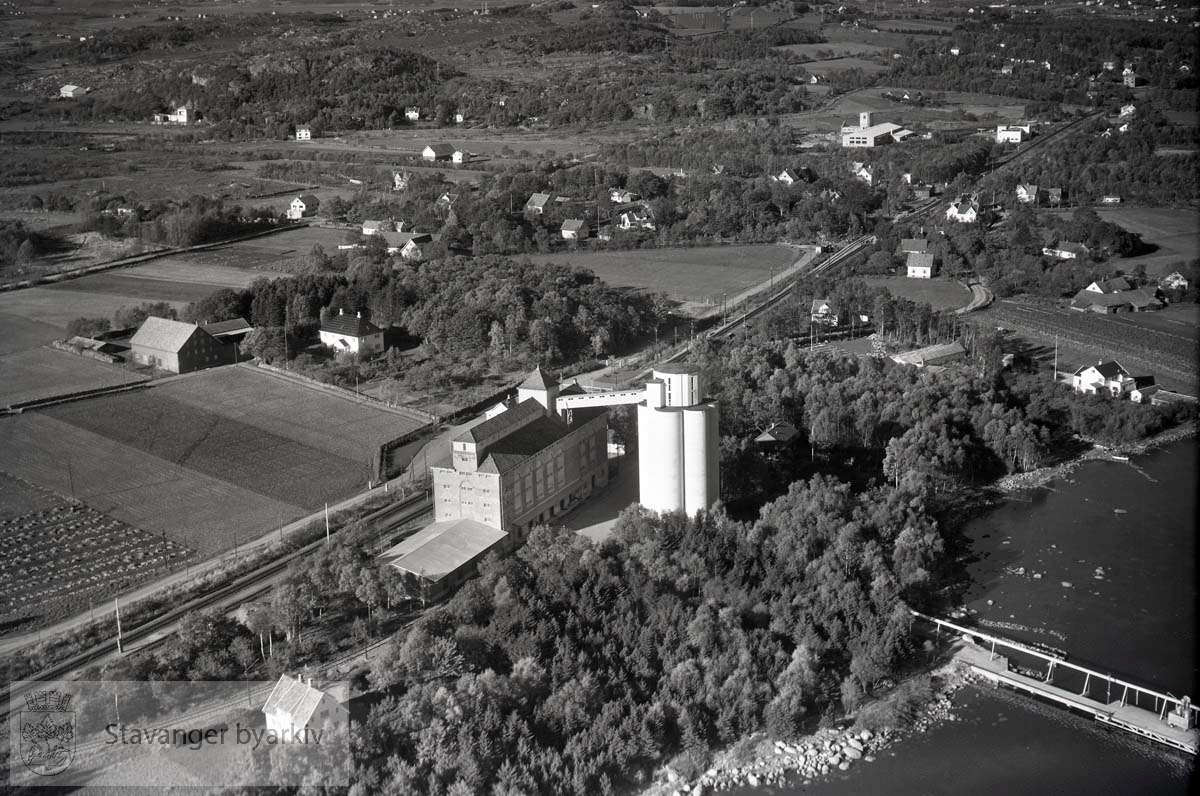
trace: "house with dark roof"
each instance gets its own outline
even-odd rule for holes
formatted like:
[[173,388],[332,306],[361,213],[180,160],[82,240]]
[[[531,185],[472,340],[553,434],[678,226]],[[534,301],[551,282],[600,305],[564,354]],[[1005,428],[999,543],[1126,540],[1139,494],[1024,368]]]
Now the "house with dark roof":
[[318,729],[347,724],[349,716],[348,710],[334,694],[319,689],[313,686],[311,678],[295,677],[283,674],[273,688],[262,709],[268,730],[273,731],[282,742],[303,742],[305,729]]
[[1120,275],[1104,280],[1097,280],[1092,282],[1084,289],[1090,292],[1101,294],[1109,294],[1129,291],[1134,290],[1137,286],[1128,276]]
[[774,424],[755,438],[754,443],[765,453],[772,454],[781,452],[797,442],[801,434],[793,425],[783,422]]
[[897,254],[906,254],[916,252],[928,252],[929,247],[928,239],[924,238],[918,239],[902,239],[896,251]]
[[1137,387],[1137,382],[1119,362],[1113,360],[1109,361],[1098,361],[1097,365],[1080,367],[1072,374],[1072,386],[1077,392],[1091,394],[1103,394],[1118,398],[1125,397]]
[[589,231],[588,225],[586,221],[581,219],[569,219],[563,222],[560,232],[563,239],[568,240],[582,240],[588,237]]
[[293,200],[288,209],[286,214],[288,219],[293,220],[298,220],[315,215],[320,205],[319,199],[314,194],[303,194],[298,196]]
[[385,346],[383,330],[363,317],[361,311],[352,316],[346,315],[343,309],[339,309],[339,314],[322,319],[319,334],[320,342],[339,353],[348,352],[366,355],[383,351]]
[[422,153],[422,159],[432,162],[448,160],[452,159],[456,149],[453,145],[445,143],[431,143],[425,147]]
[[129,341],[134,362],[175,373],[186,373],[233,362],[233,347],[217,339],[203,328],[196,325],[150,315]]
[[213,323],[201,323],[201,329],[226,344],[240,345],[248,334],[255,328],[242,317]]

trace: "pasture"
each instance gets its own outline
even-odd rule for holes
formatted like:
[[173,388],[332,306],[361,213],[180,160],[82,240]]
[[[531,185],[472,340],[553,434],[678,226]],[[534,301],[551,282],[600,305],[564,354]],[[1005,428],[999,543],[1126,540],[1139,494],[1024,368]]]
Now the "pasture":
[[1139,264],[1145,265],[1148,274],[1159,276],[1169,273],[1174,265],[1200,257],[1200,225],[1197,213],[1194,209],[1178,208],[1123,207],[1119,208],[1097,208],[1096,212],[1104,220],[1114,223],[1131,232],[1140,235],[1143,241],[1157,246],[1158,250],[1150,254],[1111,261],[1125,271],[1131,271]]
[[[64,337],[67,324],[80,316],[112,318],[118,308],[139,304],[144,300],[133,296],[94,292],[76,289],[76,280],[59,285],[30,288],[0,293],[0,331],[7,331],[10,317],[25,321],[26,337],[39,343]],[[178,310],[182,310],[187,301],[168,300]],[[41,339],[41,333],[47,332],[52,327],[55,333]]]
[[71,353],[44,347],[36,347],[0,356],[0,407],[60,395],[65,395],[93,389],[143,382],[146,378],[116,366]]
[[764,245],[650,249],[604,252],[570,253],[532,256],[533,262],[567,264],[589,269],[610,286],[665,293],[672,299],[682,302],[717,303],[725,293],[730,296],[768,281],[772,273],[780,273],[796,259],[797,253],[788,247]]
[[928,303],[936,310],[960,308],[970,302],[971,292],[957,281],[943,278],[925,279],[913,279],[903,276],[869,276],[864,279],[871,286],[885,288],[895,296],[920,303]]
[[72,614],[159,575],[181,567],[193,553],[184,546],[126,524],[86,506],[0,473],[0,539],[7,553],[0,560],[0,631],[11,631],[32,620],[48,623]]

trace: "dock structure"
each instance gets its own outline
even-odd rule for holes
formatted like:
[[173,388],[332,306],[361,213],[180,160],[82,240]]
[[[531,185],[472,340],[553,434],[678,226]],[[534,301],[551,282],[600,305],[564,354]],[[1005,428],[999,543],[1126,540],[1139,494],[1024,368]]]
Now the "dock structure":
[[[1069,661],[1063,658],[1015,641],[988,634],[941,619],[912,611],[915,617],[962,635],[963,642],[953,656],[977,674],[992,682],[1043,698],[1093,717],[1099,722],[1193,755],[1200,746],[1200,731],[1196,730],[1199,710],[1187,697],[1178,698]],[[1080,693],[1054,682],[1056,672],[1084,677]],[[1015,666],[1011,659],[1015,656],[1026,656],[1045,665],[1045,672]],[[1103,689],[1103,700],[1093,697],[1092,692]],[[1146,707],[1140,705],[1142,698],[1148,702]]]

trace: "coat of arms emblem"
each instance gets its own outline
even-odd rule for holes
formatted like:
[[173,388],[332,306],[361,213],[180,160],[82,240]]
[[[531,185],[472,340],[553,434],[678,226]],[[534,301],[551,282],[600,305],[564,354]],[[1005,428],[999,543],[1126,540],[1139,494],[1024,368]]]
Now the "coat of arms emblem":
[[52,776],[65,770],[71,764],[75,750],[75,711],[69,709],[73,695],[54,690],[34,692],[26,695],[27,707],[21,711],[21,757],[26,767],[35,773],[44,776]]

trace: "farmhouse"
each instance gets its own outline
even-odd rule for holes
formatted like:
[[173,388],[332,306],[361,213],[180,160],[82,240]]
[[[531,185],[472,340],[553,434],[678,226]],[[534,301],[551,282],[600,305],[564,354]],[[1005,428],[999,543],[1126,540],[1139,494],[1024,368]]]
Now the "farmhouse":
[[1018,184],[1016,188],[1016,195],[1018,202],[1029,204],[1037,204],[1039,196],[1039,190],[1037,185],[1033,184]]
[[461,149],[455,148],[451,156],[451,159],[453,163],[461,164],[469,161],[471,157],[469,153]]
[[233,347],[226,345],[200,326],[150,315],[131,339],[130,345],[133,358],[136,363],[175,373],[186,373],[233,362]]
[[174,109],[165,113],[154,113],[152,121],[155,124],[171,124],[188,125],[200,120],[200,113],[196,111],[193,103],[189,101],[185,104],[174,106]]
[[589,231],[586,220],[574,219],[570,219],[563,222],[560,232],[563,238],[567,240],[582,240],[588,237]]
[[409,121],[418,121],[420,118],[420,108],[415,106],[410,106],[405,109],[405,118]]
[[351,352],[361,354],[370,354],[384,350],[384,334],[382,329],[362,317],[361,312],[356,312],[354,317],[345,315],[344,310],[339,309],[339,314],[322,320],[319,333],[320,342],[337,352]]
[[934,257],[932,253],[924,252],[910,252],[907,256],[906,269],[908,278],[913,278],[931,279],[935,274]]
[[367,236],[375,235],[385,230],[388,227],[384,221],[376,220],[364,220],[362,224],[362,235]]
[[87,92],[87,90],[79,86],[71,84],[61,86],[59,94],[60,98],[73,99],[84,96]]
[[902,239],[897,249],[897,254],[904,254],[916,252],[927,252],[929,248],[928,243],[928,239],[923,238],[919,239]]
[[292,201],[286,214],[288,219],[293,220],[298,220],[315,215],[320,205],[320,201],[315,195],[309,194],[303,194],[298,196]]
[[312,128],[306,125],[296,127],[295,139],[298,141],[305,141],[313,139]]
[[975,223],[978,219],[978,211],[974,202],[969,200],[960,199],[959,201],[950,205],[945,212],[945,219],[955,221],[961,223]]
[[814,299],[810,309],[810,318],[812,322],[828,326],[837,326],[841,321],[841,312],[827,299]]
[[453,156],[456,150],[452,145],[443,143],[434,143],[426,146],[422,153],[422,158],[427,161],[434,162],[439,161],[450,160]]
[[934,345],[892,356],[893,361],[902,364],[913,365],[917,367],[940,366],[952,363],[965,358],[966,351],[960,343],[956,341],[950,343]]
[[389,231],[382,233],[387,243],[387,254],[399,254],[402,259],[413,261],[424,259],[424,251],[422,247],[432,241],[432,237],[429,233],[401,232]]
[[1151,311],[1161,308],[1162,302],[1151,290],[1140,289],[1106,293],[1099,293],[1086,288],[1079,291],[1073,298],[1069,308],[1080,312],[1090,311],[1102,314],[1114,314],[1122,312],[1132,312]]
[[627,189],[614,188],[610,190],[610,201],[616,204],[627,204],[632,202],[639,198],[638,194],[632,192]]
[[306,680],[299,676],[293,678],[283,673],[262,708],[268,730],[272,730],[280,737],[294,737],[297,730],[304,728],[318,729],[327,726],[334,727],[348,723],[349,715],[347,709],[330,693],[314,688],[311,678]]
[[543,214],[545,209],[552,201],[552,195],[547,193],[533,193],[524,205],[524,212],[527,214],[534,214],[539,215]]
[[1105,394],[1118,398],[1123,397],[1136,388],[1136,381],[1116,360],[1106,362],[1100,361],[1094,366],[1087,366],[1077,369],[1072,376],[1072,386],[1077,392],[1089,394]]
[[1084,290],[1100,294],[1110,294],[1134,290],[1137,286],[1132,281],[1129,277],[1121,275],[1105,280],[1092,281]]

